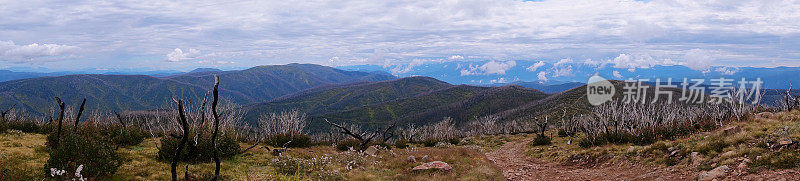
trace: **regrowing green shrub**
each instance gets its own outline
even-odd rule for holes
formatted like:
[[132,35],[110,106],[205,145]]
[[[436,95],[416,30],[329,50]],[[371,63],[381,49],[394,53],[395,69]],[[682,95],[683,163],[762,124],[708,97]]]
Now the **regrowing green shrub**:
[[359,140],[351,139],[346,139],[348,140],[341,141],[336,144],[336,146],[337,150],[342,151],[346,151],[350,149],[351,147],[354,149],[359,149],[358,147],[361,142]]
[[[51,147],[49,155],[50,157],[44,167],[44,172],[49,176],[52,169],[65,171],[71,175],[83,164],[80,174],[86,177],[100,177],[113,175],[122,164],[122,159],[116,152],[114,144],[108,139],[102,136],[95,134],[73,134],[69,131],[62,130],[62,135],[59,143],[57,147]],[[47,145],[54,145],[52,143]]]
[[312,146],[311,138],[307,135],[300,133],[296,134],[286,133],[276,134],[267,137],[264,142],[268,145],[275,147],[283,147],[283,146],[295,148],[301,147],[303,148]]
[[[197,144],[195,144],[193,135],[189,135],[190,139],[183,151],[181,153],[181,161],[197,163],[198,162],[210,162],[213,158],[213,151],[214,147],[211,143],[211,134],[207,133],[205,134],[201,134],[197,139]],[[229,134],[223,134],[218,137],[217,142],[218,153],[220,158],[230,158],[241,152],[241,148],[237,140]],[[161,139],[161,147],[158,153],[158,159],[162,161],[171,161],[174,156],[177,147],[180,142],[180,138],[177,138],[168,136]]]

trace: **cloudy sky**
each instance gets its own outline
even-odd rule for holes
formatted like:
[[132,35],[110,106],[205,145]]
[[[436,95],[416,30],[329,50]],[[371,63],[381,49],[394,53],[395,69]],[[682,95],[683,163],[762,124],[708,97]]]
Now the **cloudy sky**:
[[[200,67],[247,67],[266,64],[313,63],[333,66],[366,64],[385,65],[419,64],[428,61],[495,61],[498,66],[509,66],[510,61],[541,61],[553,64],[565,59],[589,63],[611,63],[623,67],[630,67],[677,64],[700,70],[715,66],[749,66],[764,67],[800,65],[800,1],[765,0],[761,1],[717,0],[702,2],[691,0],[658,0],[644,1],[622,0],[529,1],[477,0],[455,1],[249,1],[177,1],[149,0],[124,2],[94,1],[74,2],[27,0],[0,0],[0,67],[42,67],[53,70],[106,69],[170,69],[183,70]],[[466,68],[465,74],[475,73]]]

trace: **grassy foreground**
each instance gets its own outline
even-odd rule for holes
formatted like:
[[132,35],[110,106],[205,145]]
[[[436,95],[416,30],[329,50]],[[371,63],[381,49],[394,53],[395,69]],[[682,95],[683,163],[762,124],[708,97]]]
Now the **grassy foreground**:
[[681,170],[700,171],[707,171],[724,165],[744,174],[757,174],[764,171],[785,169],[796,170],[800,167],[800,123],[800,111],[774,113],[760,113],[745,121],[737,122],[724,126],[720,129],[703,132],[682,137],[677,139],[659,141],[649,145],[615,144],[586,148],[580,147],[577,143],[581,136],[580,134],[574,137],[557,137],[552,139],[552,145],[540,146],[530,146],[527,155],[535,158],[568,164],[590,165],[602,163],[612,163],[635,162],[653,166],[663,166]]
[[[229,159],[223,160],[221,176],[224,180],[430,180],[502,180],[502,175],[498,170],[483,154],[480,147],[472,146],[432,147],[411,147],[402,149],[380,150],[376,156],[369,156],[363,152],[353,151],[338,152],[333,146],[313,146],[315,147],[291,149],[282,156],[274,156],[266,148],[258,147]],[[0,169],[13,180],[38,180],[47,179],[43,166],[49,157],[45,145],[46,135],[25,133],[11,131],[0,135]],[[170,180],[170,163],[156,160],[158,151],[153,139],[147,139],[139,145],[121,148],[117,150],[125,161],[113,177],[104,179],[113,180]],[[410,169],[423,163],[421,159],[427,155],[427,161],[442,161],[450,164],[454,170],[446,172],[438,171],[415,172]],[[207,163],[189,164],[189,175],[194,179],[204,179],[212,176],[214,167],[213,162]],[[182,163],[177,167],[180,177],[184,176],[187,163]],[[413,155],[417,161],[413,162],[407,159]],[[252,144],[241,143],[244,149]]]

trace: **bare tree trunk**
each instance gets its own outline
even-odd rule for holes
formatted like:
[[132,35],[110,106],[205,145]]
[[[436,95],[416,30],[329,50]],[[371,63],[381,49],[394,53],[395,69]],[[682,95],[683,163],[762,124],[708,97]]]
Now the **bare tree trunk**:
[[214,77],[215,79],[214,87],[213,91],[212,112],[214,120],[214,130],[212,134],[212,144],[214,148],[213,152],[213,156],[215,163],[215,173],[213,178],[211,179],[214,181],[218,180],[220,171],[220,164],[221,164],[218,153],[216,141],[218,135],[219,123],[219,116],[216,109],[218,102],[218,93],[219,77],[215,75]]
[[173,181],[177,181],[177,167],[176,169],[179,159],[180,161],[180,154],[183,148],[187,142],[188,140],[188,125],[185,114],[183,108],[183,104],[182,100],[178,100],[179,117],[179,121],[183,129],[183,136],[181,137],[181,141],[176,149],[174,157],[172,158],[171,169],[172,179]]
[[64,120],[65,107],[65,103],[63,103],[59,97],[55,97],[56,100],[60,109],[60,113],[59,115],[57,128],[56,137],[56,141],[54,144],[54,148],[58,147],[60,140],[62,126],[63,118]]
[[118,120],[123,127],[126,127],[126,125],[124,121],[123,120],[121,115],[115,111],[114,112],[114,113],[116,116]]
[[0,116],[2,117],[2,121],[5,122],[7,121],[6,116],[13,108],[16,104],[16,103],[14,104],[6,110],[1,112],[0,113],[1,115]]
[[85,106],[86,99],[84,98],[79,109],[79,111],[76,117],[74,127],[73,133],[76,133],[77,131],[80,119],[81,116],[84,109],[84,104]]

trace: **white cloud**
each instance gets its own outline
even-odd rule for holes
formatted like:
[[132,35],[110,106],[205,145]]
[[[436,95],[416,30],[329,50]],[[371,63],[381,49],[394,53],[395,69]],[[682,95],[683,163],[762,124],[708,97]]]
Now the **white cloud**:
[[572,76],[573,71],[572,66],[573,65],[569,65],[567,66],[561,66],[552,68],[553,74],[552,78],[553,77]]
[[17,45],[12,41],[4,41],[0,40],[0,60],[5,61],[17,63],[40,61],[43,58],[67,55],[75,52],[78,48],[74,46],[63,45],[53,44],[42,44],[34,43],[26,45]]
[[613,70],[613,76],[618,79],[619,79],[623,77],[620,73],[620,72],[615,70],[614,72]]
[[470,65],[467,69],[462,69],[460,72],[462,76],[467,75],[487,75],[491,74],[504,75],[506,71],[516,66],[516,62],[514,61],[498,62],[500,61],[490,61],[480,66],[474,66]]
[[708,70],[712,66],[718,55],[713,51],[698,49],[692,49],[687,51],[683,57],[685,61],[685,66],[695,70]]
[[633,71],[638,68],[649,68],[660,63],[652,57],[648,55],[640,55],[636,56],[623,53],[616,57],[610,61],[614,66],[614,68],[626,68],[630,71]]
[[492,83],[508,83],[508,79],[507,81],[504,77],[502,77],[495,79],[489,81]]
[[[554,59],[564,57],[577,57],[604,60],[623,51],[628,55],[651,54],[660,59],[684,60],[683,51],[695,49],[710,49],[737,54],[724,56],[727,66],[752,65],[773,66],[794,63],[800,60],[800,46],[792,41],[800,36],[800,4],[793,0],[694,1],[678,0],[662,0],[640,1],[630,0],[608,1],[576,0],[518,1],[506,0],[440,1],[343,1],[336,3],[321,1],[242,1],[223,3],[211,0],[202,0],[190,2],[151,0],[136,1],[111,1],[107,3],[42,1],[2,1],[0,15],[3,19],[0,37],[12,37],[19,42],[57,42],[81,48],[81,56],[96,59],[82,63],[96,65],[111,59],[116,63],[130,63],[118,60],[131,56],[160,57],[176,47],[191,47],[204,51],[203,59],[233,60],[250,65],[296,62],[311,63],[325,63],[333,54],[344,60],[368,60],[342,62],[348,64],[384,63],[401,64],[414,58],[437,57],[476,57],[493,60],[514,60],[536,58]],[[625,66],[635,68],[641,65],[634,62]],[[158,61],[159,65],[143,64],[152,67],[166,64]],[[31,59],[23,56],[14,59]]]
[[537,73],[537,77],[540,82],[544,82],[548,81],[548,78],[546,76],[546,72],[542,71],[542,72]]
[[724,75],[732,75],[740,71],[741,70],[737,67],[719,67],[714,70],[721,73]]
[[425,60],[421,59],[414,59],[409,63],[405,65],[396,65],[392,68],[389,70],[391,71],[393,75],[398,75],[408,73],[412,71],[414,67],[416,67],[422,65],[423,65]]
[[197,58],[201,55],[199,50],[190,48],[187,52],[183,52],[180,48],[175,48],[171,53],[167,54],[165,60],[171,62],[178,62],[188,60],[192,60]]
[[539,68],[545,65],[545,62],[541,61],[539,61],[530,66],[525,69],[529,71],[531,72],[534,72],[535,71]]
[[598,60],[587,59],[583,61],[584,65],[598,66],[599,65],[603,64],[604,63]]
[[559,66],[564,64],[568,64],[573,62],[572,59],[566,58],[568,59],[562,59],[558,61],[558,62],[553,65],[555,66]]
[[447,58],[450,60],[460,60],[464,59],[464,57],[460,55],[453,55]]

